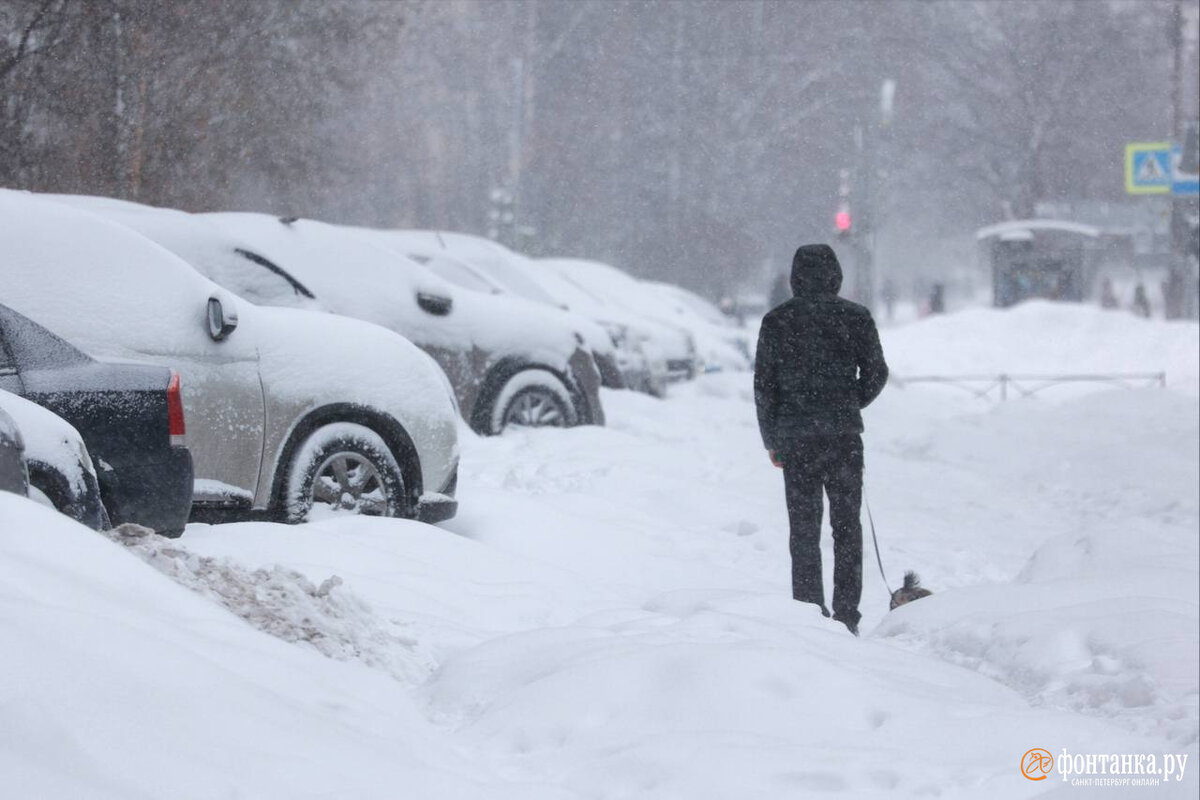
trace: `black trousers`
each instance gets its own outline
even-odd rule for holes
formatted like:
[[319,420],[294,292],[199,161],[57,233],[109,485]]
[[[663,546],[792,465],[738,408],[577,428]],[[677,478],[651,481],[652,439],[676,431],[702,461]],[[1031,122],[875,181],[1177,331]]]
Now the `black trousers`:
[[820,536],[823,513],[822,491],[828,495],[834,548],[834,589],[832,607],[836,619],[857,624],[861,616],[858,610],[862,586],[862,530],[860,516],[864,460],[861,435],[844,435],[798,439],[782,454],[786,499],[790,525],[793,595],[797,601],[817,603],[825,612]]

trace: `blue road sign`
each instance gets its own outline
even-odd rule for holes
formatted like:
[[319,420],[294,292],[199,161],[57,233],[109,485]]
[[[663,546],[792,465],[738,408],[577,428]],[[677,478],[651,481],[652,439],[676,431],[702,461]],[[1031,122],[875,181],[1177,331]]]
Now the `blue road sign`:
[[1172,184],[1171,144],[1167,142],[1142,142],[1126,144],[1125,182],[1127,192],[1133,194],[1165,194],[1170,192]]
[[1195,172],[1186,172],[1181,169],[1182,153],[1182,147],[1175,143],[1171,148],[1171,186],[1170,191],[1173,196],[1200,196],[1200,175]]

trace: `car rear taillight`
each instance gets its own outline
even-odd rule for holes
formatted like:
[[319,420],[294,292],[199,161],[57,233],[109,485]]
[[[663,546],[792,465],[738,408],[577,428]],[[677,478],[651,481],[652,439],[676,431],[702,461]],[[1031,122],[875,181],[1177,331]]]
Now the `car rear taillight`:
[[181,383],[179,374],[173,371],[167,390],[167,403],[169,438],[171,446],[183,446],[185,442],[185,419],[181,391]]

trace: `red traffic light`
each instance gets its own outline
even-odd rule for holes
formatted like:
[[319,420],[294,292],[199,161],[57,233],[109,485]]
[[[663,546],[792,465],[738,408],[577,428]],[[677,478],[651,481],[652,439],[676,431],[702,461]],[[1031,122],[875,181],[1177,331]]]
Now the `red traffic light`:
[[835,216],[835,227],[838,232],[847,232],[850,230],[852,222],[850,212],[847,210],[839,210]]

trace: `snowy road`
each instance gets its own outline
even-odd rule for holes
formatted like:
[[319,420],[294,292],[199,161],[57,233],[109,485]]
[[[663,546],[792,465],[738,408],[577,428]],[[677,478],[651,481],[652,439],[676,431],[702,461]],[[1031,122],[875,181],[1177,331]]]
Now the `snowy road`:
[[[1088,390],[998,406],[932,388],[889,389],[867,415],[867,489],[890,579],[916,568],[936,595],[891,613],[874,561],[864,564],[863,639],[790,600],[783,484],[759,445],[747,375],[713,375],[675,389],[666,401],[622,392],[605,395],[609,427],[527,432],[464,441],[460,517],[438,528],[394,520],[334,519],[299,527],[259,524],[191,526],[179,545],[230,570],[283,565],[317,584],[337,574],[332,604],[296,607],[283,569],[258,588],[258,602],[359,660],[335,661],[261,635],[89,534],[64,525],[45,546],[8,536],[1,609],[26,601],[67,639],[113,627],[139,659],[101,647],[47,642],[27,615],[0,614],[24,656],[0,655],[32,687],[0,697],[0,769],[38,797],[117,796],[229,797],[799,798],[841,793],[845,797],[1091,797],[1058,776],[1031,783],[1019,771],[1024,751],[1188,754],[1185,780],[1152,787],[1096,790],[1094,796],[1195,797],[1197,792],[1200,444],[1195,327],[1139,323],[1140,349],[1121,328],[1095,350],[1060,341],[1079,369],[1141,366],[1150,347],[1180,379],[1172,390]],[[884,332],[888,356],[911,370],[934,358],[991,369],[985,352],[1014,325],[1044,329],[1024,361],[1064,358],[1049,345],[1063,314],[1035,305],[1031,310],[959,319],[975,336],[913,325]],[[44,561],[79,547],[51,591],[11,564],[55,573]],[[0,532],[49,519],[11,501],[0,505]],[[102,676],[93,691],[58,692],[44,672],[59,676]],[[48,756],[39,745],[69,730],[78,754]],[[134,747],[114,744],[113,709],[119,709]],[[85,624],[63,609],[85,600],[93,610]],[[90,667],[61,665],[86,653]],[[120,598],[147,594],[144,607]]]

